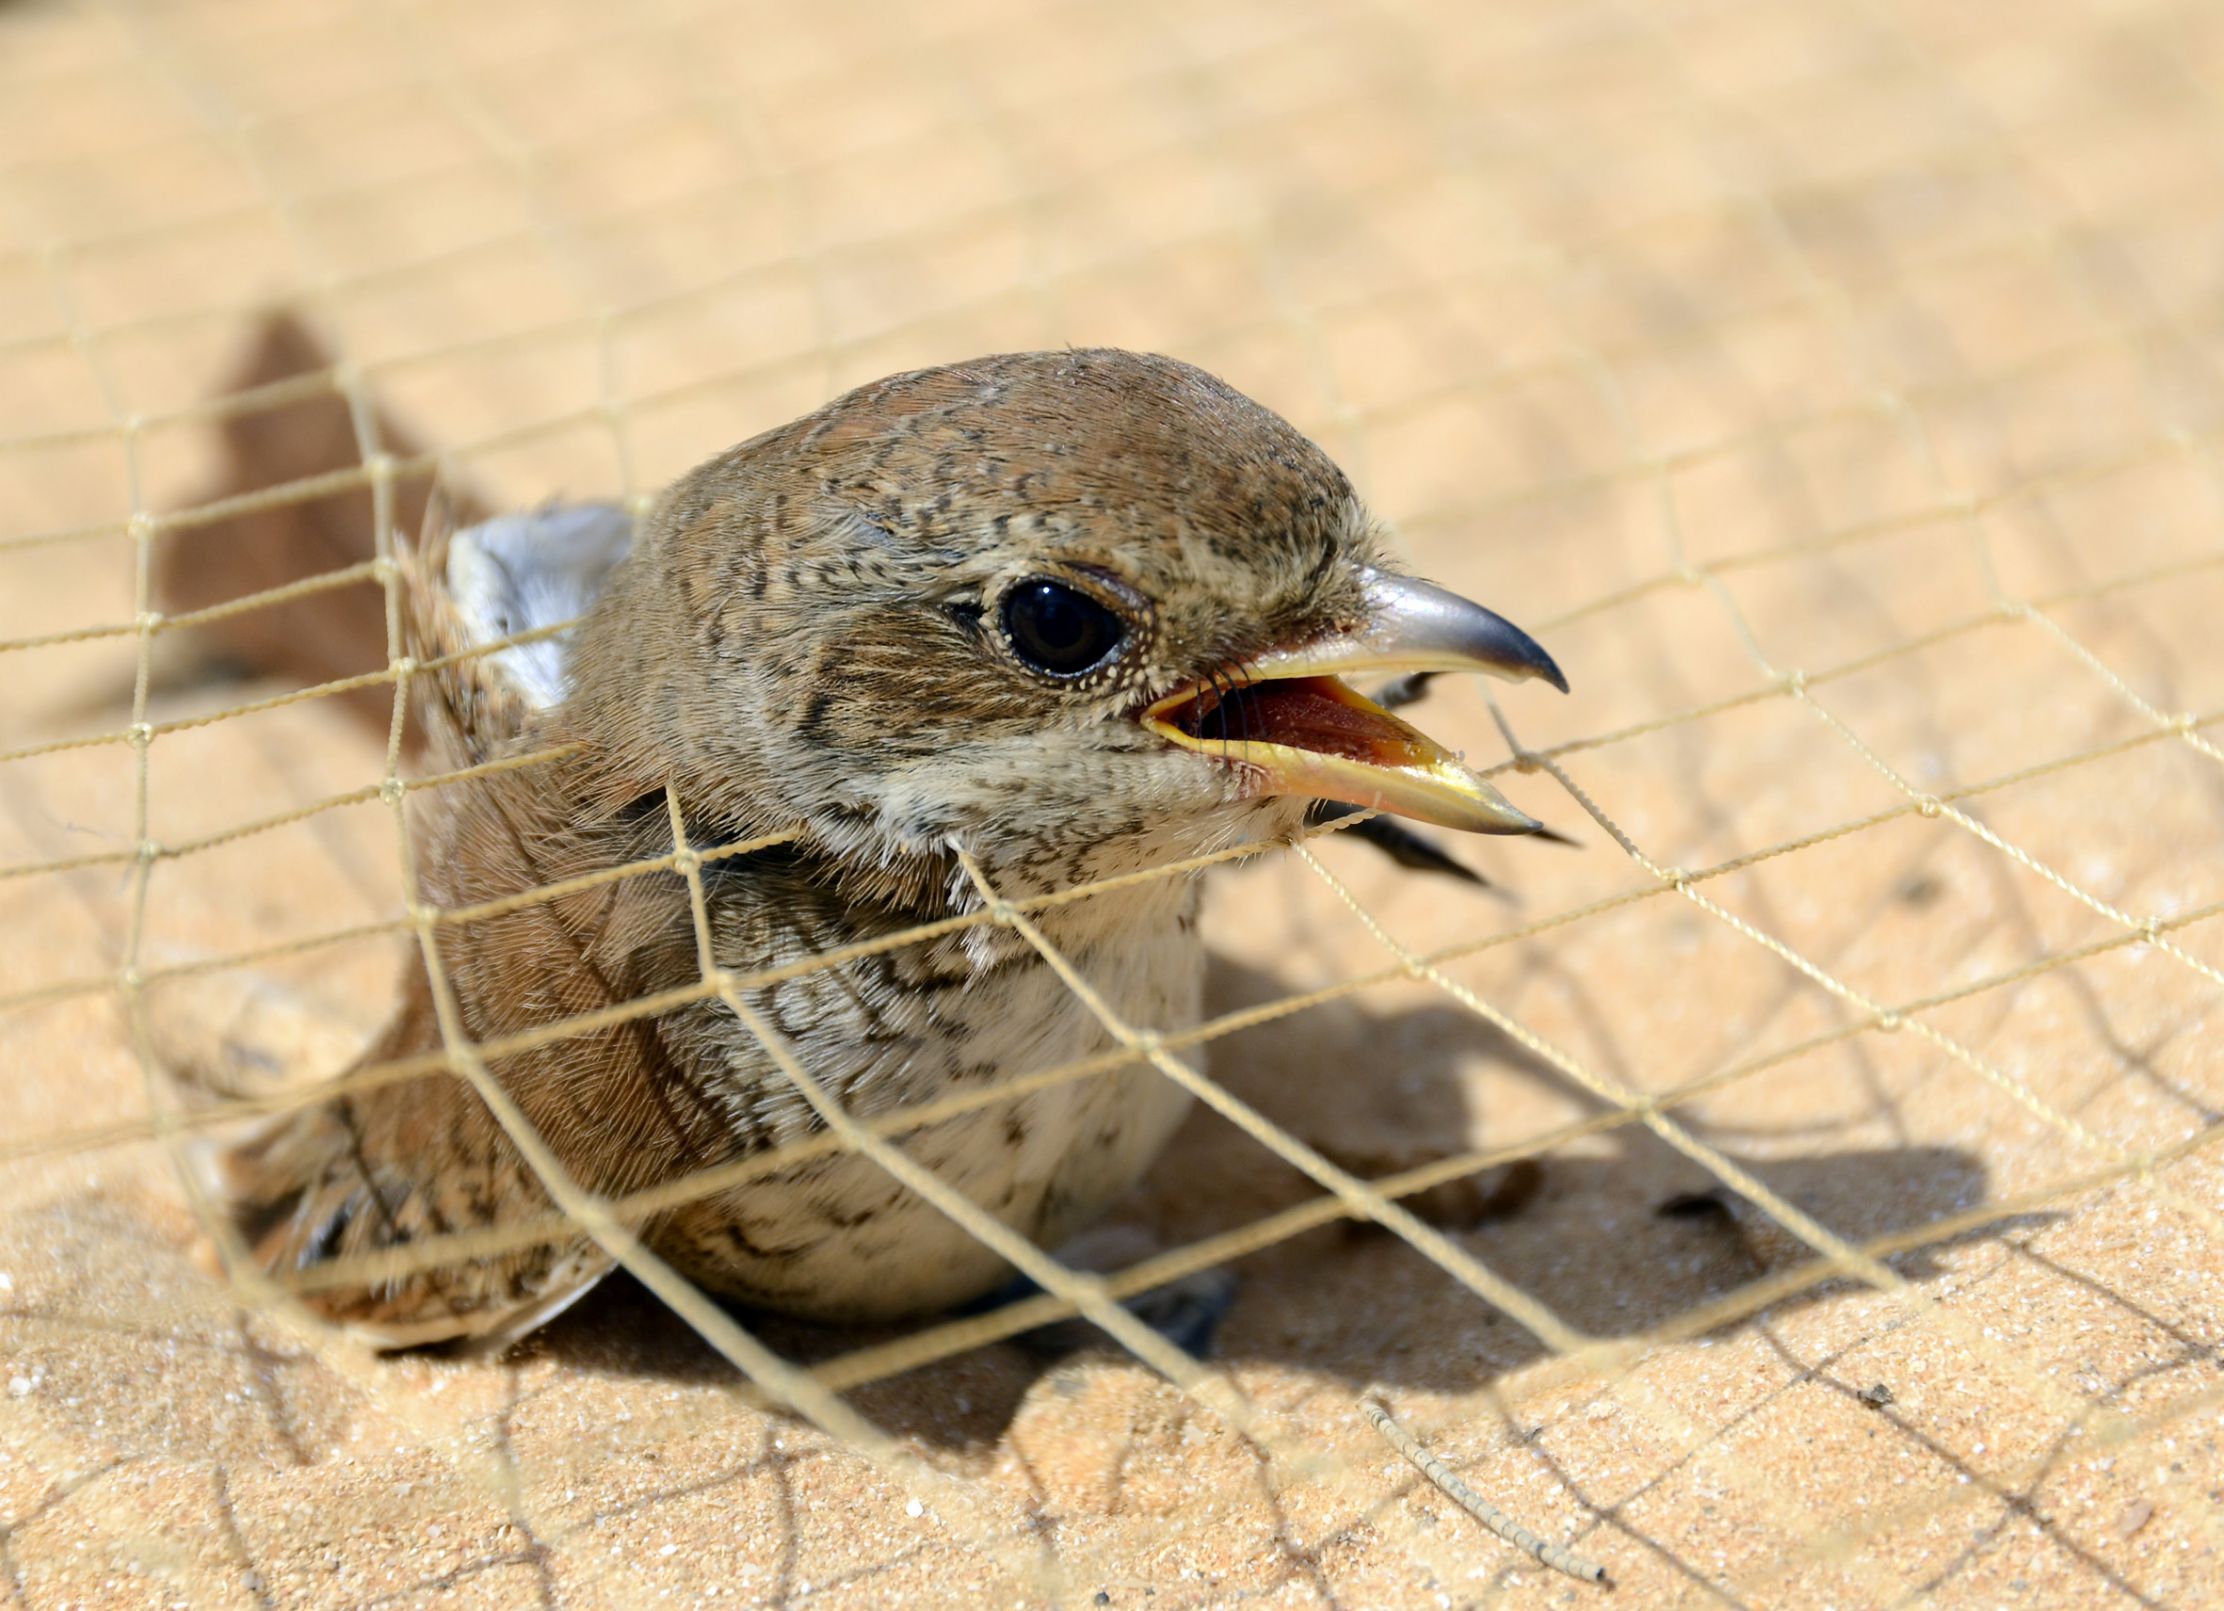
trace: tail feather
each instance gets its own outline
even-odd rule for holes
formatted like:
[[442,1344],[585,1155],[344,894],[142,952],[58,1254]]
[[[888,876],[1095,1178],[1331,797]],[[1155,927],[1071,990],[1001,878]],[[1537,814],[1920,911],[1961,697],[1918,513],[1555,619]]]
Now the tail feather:
[[[394,1020],[371,1044],[328,1009],[274,982],[244,974],[213,974],[148,994],[151,1049],[189,1102],[206,1111],[228,1104],[283,1104],[278,1111],[222,1126],[188,1145],[188,1161],[211,1199],[223,1207],[248,1266],[292,1288],[304,1307],[386,1349],[465,1339],[494,1346],[516,1339],[582,1295],[610,1268],[610,1261],[578,1234],[483,1258],[441,1259],[442,1236],[548,1212],[547,1199],[466,1089],[442,1073],[338,1095],[314,1082],[325,1071],[390,1061],[437,1043],[420,990],[408,990]],[[344,1261],[377,1260],[357,1278],[334,1281]]]
[[[609,1257],[577,1234],[489,1257],[444,1261],[438,1242],[445,1235],[485,1227],[467,1217],[491,1207],[527,1217],[541,1194],[471,1189],[473,1182],[373,1161],[348,1098],[272,1117],[210,1159],[209,1174],[255,1267],[285,1284],[323,1273],[297,1292],[304,1306],[381,1348],[396,1349],[464,1339],[496,1347],[514,1341],[581,1297],[612,1267]],[[330,1280],[346,1262],[396,1252],[408,1255],[396,1264],[382,1259],[355,1279]]]

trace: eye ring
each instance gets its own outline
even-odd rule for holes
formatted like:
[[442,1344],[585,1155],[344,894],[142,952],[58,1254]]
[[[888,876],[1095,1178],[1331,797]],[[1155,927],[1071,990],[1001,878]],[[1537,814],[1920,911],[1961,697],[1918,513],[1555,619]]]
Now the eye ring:
[[1087,591],[1051,576],[1027,576],[1016,581],[1004,592],[996,617],[1003,640],[1015,658],[1034,673],[1062,681],[1082,680],[1112,661],[1127,641],[1130,629],[1121,615]]

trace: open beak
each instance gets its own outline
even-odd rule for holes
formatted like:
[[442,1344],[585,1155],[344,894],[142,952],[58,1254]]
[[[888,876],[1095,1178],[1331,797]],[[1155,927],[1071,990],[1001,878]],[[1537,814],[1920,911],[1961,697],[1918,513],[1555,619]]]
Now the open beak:
[[1542,828],[1446,749],[1339,680],[1343,675],[1482,671],[1515,681],[1538,677],[1565,692],[1566,680],[1548,654],[1523,631],[1495,613],[1430,583],[1371,570],[1366,573],[1366,623],[1352,632],[1267,654],[1203,682],[1186,685],[1148,707],[1141,719],[1152,732],[1176,745],[1247,770],[1257,792],[1334,800],[1466,831],[1531,834]]

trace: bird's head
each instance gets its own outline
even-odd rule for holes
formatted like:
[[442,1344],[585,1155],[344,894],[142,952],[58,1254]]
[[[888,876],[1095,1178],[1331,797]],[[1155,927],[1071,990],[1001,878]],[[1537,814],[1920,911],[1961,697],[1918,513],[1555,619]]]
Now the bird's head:
[[844,851],[894,855],[967,848],[1038,883],[1091,875],[1295,828],[1308,800],[1325,797],[1477,832],[1525,832],[1537,826],[1449,753],[1351,688],[1345,678],[1466,670],[1566,684],[1541,647],[1491,611],[1384,568],[1360,504],[1337,466],[1284,420],[1197,368],[1161,357],[1096,350],[1013,354],[899,376],[867,386],[695,469],[666,492],[580,639],[573,720],[637,778],[678,778],[690,803],[759,825],[785,811]]

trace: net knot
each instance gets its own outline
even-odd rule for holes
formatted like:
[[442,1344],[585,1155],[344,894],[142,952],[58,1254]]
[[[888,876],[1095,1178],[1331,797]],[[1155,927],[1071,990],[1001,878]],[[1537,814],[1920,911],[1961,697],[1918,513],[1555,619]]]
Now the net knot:
[[1925,818],[1935,818],[1939,816],[1943,808],[1942,802],[1937,796],[1926,794],[1917,797],[1916,808],[1919,815]]
[[159,526],[155,516],[151,512],[137,511],[130,515],[126,522],[126,534],[135,541],[142,541],[150,539],[157,533]]
[[403,780],[397,776],[389,776],[380,782],[378,792],[381,801],[389,805],[398,805],[402,800],[406,792],[406,786]]
[[139,612],[135,618],[135,629],[142,636],[152,635],[160,631],[165,623],[165,617],[161,611],[149,609]]
[[1886,1009],[1876,1014],[1875,1027],[1882,1033],[1896,1033],[1903,1027],[1904,1021],[1900,1013],[1893,1009]]
[[141,990],[145,983],[145,974],[137,964],[130,964],[119,970],[118,981],[120,988],[127,992],[135,992]]
[[406,679],[414,675],[420,667],[414,656],[405,654],[397,657],[392,661],[390,670],[397,679]]
[[367,476],[374,486],[392,481],[395,477],[398,463],[390,453],[379,451],[365,456],[364,465]]
[[1686,892],[1693,882],[1690,870],[1680,867],[1667,867],[1660,870],[1660,876],[1664,885],[1680,893]]
[[1148,1058],[1155,1058],[1163,1054],[1166,1048],[1162,1034],[1156,1030],[1147,1029],[1135,1033],[1131,1043],[1134,1050]]
[[163,850],[160,844],[150,839],[141,839],[136,848],[136,857],[143,864],[150,864],[162,857]]
[[684,877],[691,877],[698,872],[703,864],[701,855],[692,846],[682,846],[675,851],[673,859],[674,869]]
[[1677,565],[1671,574],[1675,582],[1687,588],[1700,586],[1706,579],[1707,573],[1703,568],[1688,562]]
[[1795,698],[1803,697],[1807,691],[1808,683],[1807,675],[1802,669],[1794,668],[1780,673],[1777,680],[1779,688],[1786,694]]
[[2163,923],[2159,917],[2149,916],[2137,925],[2137,931],[2143,944],[2151,946],[2159,943],[2163,932]]
[[2183,711],[2170,718],[2168,724],[2171,730],[2182,736],[2190,736],[2199,725],[2198,719],[2193,711]]
[[135,747],[143,749],[149,745],[154,734],[152,723],[140,721],[131,724],[126,730],[127,741]]

